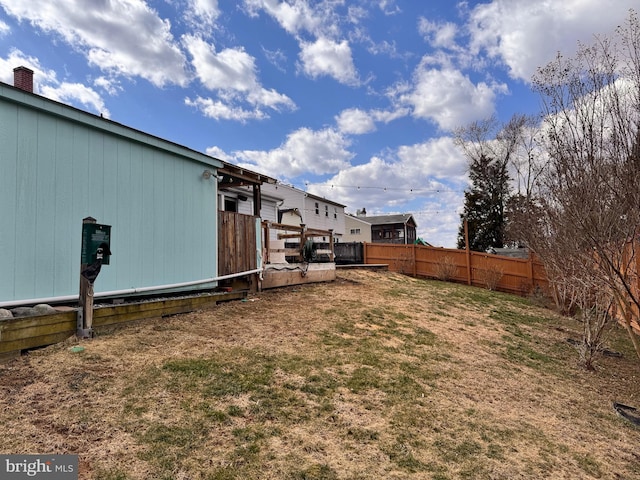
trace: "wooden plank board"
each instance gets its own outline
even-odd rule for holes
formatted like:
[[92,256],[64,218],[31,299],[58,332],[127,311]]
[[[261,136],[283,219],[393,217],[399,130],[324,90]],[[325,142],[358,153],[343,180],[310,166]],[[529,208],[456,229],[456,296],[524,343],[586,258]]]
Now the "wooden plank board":
[[[77,312],[73,310],[67,312],[39,316],[12,318],[0,321],[0,360],[16,356],[23,350],[45,346],[63,341],[76,333]],[[190,297],[100,307],[94,308],[94,329],[98,331],[103,327],[126,323],[132,321],[190,312],[195,310],[210,308],[221,302],[241,299],[246,297],[246,292],[232,292],[221,294],[213,294]]]

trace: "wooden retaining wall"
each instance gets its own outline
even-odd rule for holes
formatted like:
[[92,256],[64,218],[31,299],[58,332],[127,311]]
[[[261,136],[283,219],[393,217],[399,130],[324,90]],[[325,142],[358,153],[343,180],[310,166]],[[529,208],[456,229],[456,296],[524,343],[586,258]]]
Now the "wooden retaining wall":
[[482,287],[486,287],[495,280],[495,290],[522,295],[527,295],[536,290],[548,293],[549,283],[542,263],[534,258],[521,259],[485,253],[462,250],[441,248],[418,245],[403,245],[364,243],[364,263],[369,264],[389,264],[389,270],[417,277],[437,279],[442,277],[441,271],[446,263],[451,265],[449,279],[447,280]]
[[[41,347],[61,342],[75,335],[77,326],[77,313],[75,309],[70,311],[47,315],[12,318],[0,321],[0,360],[8,359],[19,355],[24,350]],[[138,320],[156,318],[203,309],[210,308],[224,301],[241,299],[246,297],[246,292],[232,292],[221,294],[211,294],[182,298],[178,298],[110,306],[98,307],[94,309],[93,324],[94,330],[99,333],[102,328]]]

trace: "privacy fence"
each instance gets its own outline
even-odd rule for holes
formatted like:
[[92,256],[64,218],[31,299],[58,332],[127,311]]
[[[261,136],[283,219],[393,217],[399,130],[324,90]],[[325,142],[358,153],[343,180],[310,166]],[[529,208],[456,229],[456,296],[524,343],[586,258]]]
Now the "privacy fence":
[[471,251],[441,248],[418,245],[403,245],[364,243],[364,264],[389,264],[389,270],[417,277],[437,279],[462,283],[525,296],[535,292],[548,293],[549,285],[543,265],[534,256],[524,259]]

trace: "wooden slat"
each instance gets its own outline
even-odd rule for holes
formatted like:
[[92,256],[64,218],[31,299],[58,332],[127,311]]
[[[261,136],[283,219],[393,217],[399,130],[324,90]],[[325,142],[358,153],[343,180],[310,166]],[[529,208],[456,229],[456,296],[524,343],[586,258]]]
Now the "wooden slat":
[[218,244],[218,256],[219,260],[218,273],[221,276],[253,270],[257,267],[256,248],[257,248],[256,239],[256,217],[232,212],[219,211],[218,218],[219,225]]
[[478,252],[467,252],[463,250],[432,247],[417,245],[406,245],[366,243],[364,264],[388,264],[390,270],[425,278],[437,278],[437,266],[447,257],[451,258],[456,268],[456,274],[451,280],[477,286],[484,287],[483,277],[486,271],[492,269],[502,270],[503,275],[497,286],[497,290],[523,295],[528,294],[533,287],[538,287],[545,291],[550,287],[542,264],[534,259],[521,259]]
[[[23,350],[49,345],[63,341],[76,333],[77,312],[73,310],[68,312],[40,316],[13,318],[0,321],[0,360],[16,356]],[[246,292],[233,292],[222,294],[213,294],[190,297],[127,304],[94,308],[94,329],[99,332],[100,328],[143,319],[158,318],[163,316],[189,312],[200,309],[210,308],[221,302],[241,299],[246,297]]]
[[0,353],[4,353],[38,347],[62,341],[70,336],[75,334],[76,328],[76,311],[57,314],[8,319],[0,322]]

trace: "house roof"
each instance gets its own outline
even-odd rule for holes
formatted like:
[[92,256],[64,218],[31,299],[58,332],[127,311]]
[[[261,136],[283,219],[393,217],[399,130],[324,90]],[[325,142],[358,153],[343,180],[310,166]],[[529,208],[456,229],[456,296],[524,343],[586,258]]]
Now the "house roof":
[[275,183],[275,189],[281,188],[285,188],[295,192],[299,195],[305,197],[323,202],[328,204],[343,208],[347,206],[337,202],[324,197],[318,196],[313,194],[297,188],[291,185],[289,185],[279,182]]
[[217,168],[220,183],[222,187],[227,186],[253,185],[265,183],[276,183],[276,179],[232,164],[177,143],[128,126],[110,119],[99,116],[38,94],[5,83],[0,81],[0,95],[3,99],[57,115],[85,125],[91,128],[107,131],[157,148],[171,151],[175,154],[193,159]]
[[345,216],[345,220],[354,220],[354,221],[363,223],[367,225],[370,225],[370,222],[368,222],[366,217],[359,217],[355,215],[351,214],[346,214]]
[[38,111],[46,112],[51,115],[64,118],[69,121],[81,124],[85,127],[110,133],[149,146],[171,152],[176,155],[191,159],[219,169],[223,165],[220,160],[182,145],[133,128],[110,119],[99,116],[35,93],[26,91],[0,81],[0,97],[4,101],[20,105]]
[[412,219],[414,224],[416,224],[415,220],[411,214],[397,214],[393,215],[383,215],[375,216],[355,217],[372,225],[383,225],[387,224],[408,223]]

